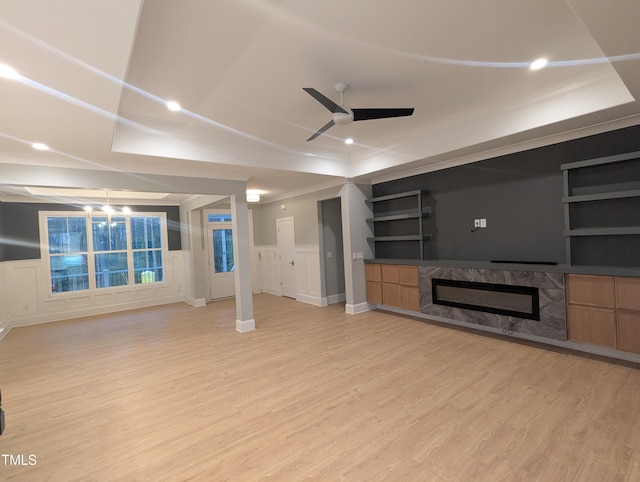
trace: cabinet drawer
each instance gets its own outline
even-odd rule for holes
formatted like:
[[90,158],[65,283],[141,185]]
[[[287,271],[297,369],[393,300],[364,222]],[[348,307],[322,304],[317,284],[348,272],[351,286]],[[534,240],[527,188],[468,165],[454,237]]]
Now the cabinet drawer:
[[631,313],[617,312],[617,319],[618,341],[618,349],[629,352],[640,353],[640,313]]
[[418,286],[418,266],[398,266],[399,270],[398,277],[399,275],[399,283],[403,285]]
[[616,296],[617,308],[627,310],[640,311],[640,278],[616,277]]
[[375,281],[379,282],[382,280],[381,275],[381,264],[375,264],[365,263],[365,277],[366,281]]
[[616,348],[616,318],[614,310],[599,309],[574,306],[569,306],[567,310],[567,322],[568,336],[569,340],[589,343]]
[[385,283],[395,283],[395,284],[399,283],[399,270],[400,266],[396,265],[386,264],[381,265],[382,271],[382,281]]
[[615,308],[614,285],[614,278],[610,276],[574,275],[567,275],[567,303],[606,308]]

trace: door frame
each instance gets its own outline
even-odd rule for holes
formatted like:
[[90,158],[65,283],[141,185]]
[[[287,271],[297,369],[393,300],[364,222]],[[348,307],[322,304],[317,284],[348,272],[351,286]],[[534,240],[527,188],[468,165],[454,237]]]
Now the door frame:
[[[235,296],[235,274],[233,270],[225,273],[215,273],[215,264],[213,240],[213,230],[231,230],[233,237],[234,233],[231,221],[218,221],[212,222],[208,221],[209,214],[232,214],[230,209],[208,209],[204,211],[205,218],[207,245],[207,255],[209,267],[208,274],[208,283],[209,287],[208,291],[209,299],[214,300],[228,298]],[[221,296],[214,295],[214,289],[216,285],[215,280],[216,276],[219,279],[226,278],[227,283],[230,280],[234,290],[230,289]],[[235,252],[234,254],[234,265],[235,263]]]
[[[276,218],[277,236],[278,265],[280,270],[281,288],[281,295],[295,299],[297,295],[297,267],[295,263],[296,259],[295,230],[295,224],[293,215],[286,217]],[[292,244],[293,253],[285,253],[283,252],[285,248],[280,230],[280,225],[285,222],[291,222],[292,230]],[[289,268],[285,268],[285,264],[291,265],[293,280],[292,279],[293,285],[289,288],[286,287],[285,282],[286,278],[284,270]],[[285,261],[288,259],[292,260],[289,262]]]

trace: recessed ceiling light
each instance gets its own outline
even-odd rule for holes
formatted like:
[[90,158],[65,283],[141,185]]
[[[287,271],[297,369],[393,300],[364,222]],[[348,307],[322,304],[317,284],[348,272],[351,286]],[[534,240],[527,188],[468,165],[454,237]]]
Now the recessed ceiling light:
[[530,64],[530,70],[538,70],[543,68],[547,65],[548,61],[547,59],[543,58],[538,58]]
[[247,190],[246,193],[246,198],[247,202],[260,202],[261,196],[261,194],[264,194],[264,191],[260,190],[253,189],[251,190]]
[[9,66],[5,64],[0,64],[0,77],[8,79],[15,80],[19,78],[19,75],[16,70]]
[[181,110],[181,107],[179,103],[175,101],[169,101],[166,103],[166,107],[171,111],[176,112]]
[[48,150],[50,148],[45,144],[37,142],[36,142],[32,144],[32,147],[37,150],[44,151]]
[[349,145],[353,144],[354,140],[351,138],[346,138],[344,142]]

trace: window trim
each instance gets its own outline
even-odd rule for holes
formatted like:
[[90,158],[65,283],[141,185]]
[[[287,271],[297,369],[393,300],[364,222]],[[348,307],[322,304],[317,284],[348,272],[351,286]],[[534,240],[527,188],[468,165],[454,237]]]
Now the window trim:
[[[39,231],[41,255],[41,259],[44,264],[41,288],[47,298],[56,298],[86,296],[119,291],[134,291],[142,288],[147,290],[150,286],[159,287],[167,284],[169,255],[168,242],[167,213],[162,211],[156,212],[135,212],[125,215],[114,215],[118,217],[125,217],[127,233],[127,264],[130,276],[128,284],[100,288],[96,287],[95,254],[104,253],[103,251],[94,252],[92,225],[90,220],[91,216],[83,211],[39,211]],[[51,292],[51,257],[49,252],[48,217],[80,217],[86,220],[87,245],[89,288],[81,290],[58,292]],[[163,280],[150,283],[135,283],[135,275],[133,267],[133,253],[142,250],[138,249],[134,250],[132,246],[131,231],[131,224],[130,220],[135,217],[159,217],[161,226],[162,260]],[[94,217],[102,217],[104,213],[95,213]]]

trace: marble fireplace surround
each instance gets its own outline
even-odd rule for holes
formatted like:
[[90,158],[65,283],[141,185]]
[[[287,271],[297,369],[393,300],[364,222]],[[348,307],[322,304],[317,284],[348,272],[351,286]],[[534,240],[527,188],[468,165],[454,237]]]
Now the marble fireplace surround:
[[[515,332],[566,341],[566,317],[564,291],[564,275],[561,273],[533,271],[448,267],[419,266],[420,310],[423,314]],[[433,304],[431,278],[507,285],[536,287],[539,291],[539,307],[540,321],[516,317],[442,305]]]

